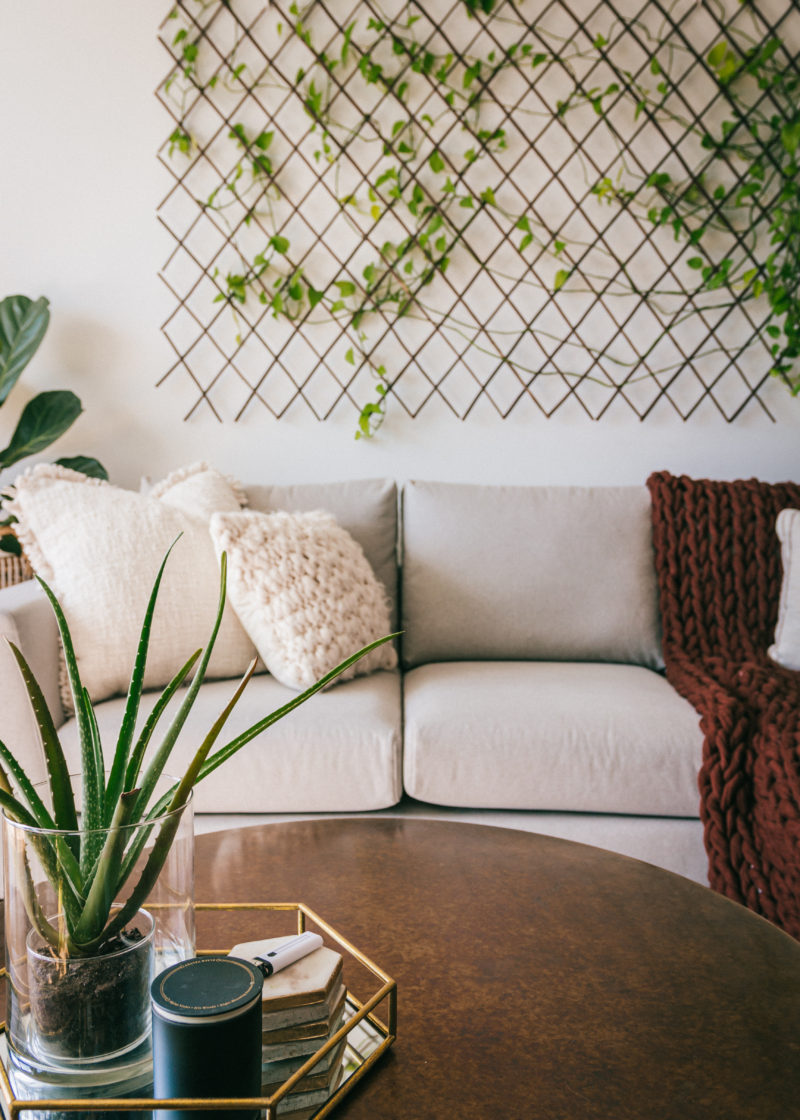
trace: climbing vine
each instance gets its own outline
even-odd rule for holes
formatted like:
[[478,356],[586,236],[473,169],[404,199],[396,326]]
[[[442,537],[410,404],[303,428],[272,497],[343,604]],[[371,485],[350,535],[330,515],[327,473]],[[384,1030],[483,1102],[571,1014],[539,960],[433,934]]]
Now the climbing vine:
[[[649,70],[658,80],[653,91],[616,67],[617,80],[604,90],[576,91],[558,107],[562,115],[587,98],[599,114],[605,114],[604,99],[621,91],[635,102],[635,112],[681,126],[700,143],[696,163],[679,176],[662,166],[638,178],[625,172],[622,144],[617,176],[606,174],[592,186],[599,198],[639,212],[647,221],[669,229],[692,249],[685,266],[699,274],[698,293],[723,292],[739,304],[764,298],[769,310],[759,329],[766,336],[773,363],[770,373],[784,381],[794,396],[800,391],[800,190],[798,155],[800,148],[800,76],[796,57],[777,36],[757,43],[741,29],[730,28],[729,37],[718,40],[705,56],[706,67],[718,85],[723,118],[713,127],[702,120],[688,123],[674,106],[679,83],[654,54]],[[611,64],[602,39],[595,44]]]
[[[199,209],[224,236],[226,246],[207,271],[215,289],[210,301],[233,313],[238,348],[271,319],[296,329],[335,328],[319,358],[334,368],[343,396],[359,391],[356,438],[370,438],[382,423],[390,400],[434,333],[449,344],[443,377],[426,373],[432,396],[456,363],[472,355],[488,372],[472,375],[481,393],[508,373],[514,400],[533,392],[540,377],[556,376],[577,399],[590,388],[631,401],[631,387],[654,381],[658,398],[686,364],[685,349],[662,360],[663,339],[694,318],[752,303],[767,310],[741,349],[767,338],[773,373],[798,392],[798,323],[797,60],[779,39],[728,27],[701,59],[729,113],[716,125],[690,114],[680,96],[681,58],[697,59],[676,17],[657,35],[641,19],[624,25],[601,9],[576,35],[529,20],[525,1],[462,0],[461,25],[438,27],[419,4],[364,4],[339,28],[322,5],[270,4],[268,25],[229,0],[181,0],[171,12],[162,36],[175,62],[161,90],[175,121],[164,152]],[[545,157],[548,121],[585,120],[586,111],[602,125],[609,158],[598,172],[579,141],[582,195],[572,187],[573,208],[610,205],[634,218],[647,243],[665,231],[687,251],[654,280],[640,281],[609,239],[592,230],[576,237],[571,216],[552,218],[517,174],[534,129]],[[637,297],[652,309],[659,327],[632,354],[628,313],[610,341],[576,334],[561,304],[588,296],[607,303]],[[642,169],[619,122],[627,102],[630,129],[649,122],[671,138],[664,165]],[[648,48],[646,66],[626,68],[616,52],[624,30]],[[491,315],[481,307],[481,291],[503,292],[514,313]],[[530,98],[543,75],[564,87],[559,99]],[[716,356],[724,350],[713,330],[690,358]],[[686,140],[697,144],[696,163],[685,165]],[[404,322],[424,341],[405,342]],[[323,217],[319,185],[334,218]],[[318,253],[309,229],[329,247]],[[296,179],[313,180],[297,194]]]

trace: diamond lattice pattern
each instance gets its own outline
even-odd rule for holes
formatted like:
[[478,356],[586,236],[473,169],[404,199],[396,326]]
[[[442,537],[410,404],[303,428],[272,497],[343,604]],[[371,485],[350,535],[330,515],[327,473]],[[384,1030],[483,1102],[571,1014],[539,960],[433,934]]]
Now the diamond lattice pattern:
[[[661,403],[685,418],[710,400],[729,421],[761,401],[771,362],[762,334],[764,306],[698,291],[686,242],[626,201],[625,192],[662,167],[679,179],[698,165],[698,134],[721,116],[720,88],[706,62],[708,51],[746,19],[751,35],[798,38],[796,4],[771,0],[768,19],[735,2],[659,4],[640,0],[496,3],[492,14],[470,16],[464,0],[411,3],[328,0],[301,8],[275,0],[180,0],[159,31],[171,65],[158,94],[175,127],[159,153],[172,181],[158,214],[175,243],[161,272],[175,305],[162,328],[175,354],[165,377],[188,377],[196,395],[189,415],[201,406],[228,420],[261,405],[278,418],[300,405],[322,420],[349,409],[367,436],[381,422],[387,404],[416,416],[436,398],[461,419],[487,404],[503,417],[526,399],[549,417],[571,399],[595,419],[621,401],[644,419]],[[631,87],[656,95],[666,72],[668,115],[638,108]]]

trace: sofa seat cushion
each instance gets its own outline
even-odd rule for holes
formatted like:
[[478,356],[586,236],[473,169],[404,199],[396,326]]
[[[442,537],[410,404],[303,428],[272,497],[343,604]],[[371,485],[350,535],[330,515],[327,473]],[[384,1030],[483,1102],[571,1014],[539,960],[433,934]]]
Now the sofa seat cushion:
[[472,807],[698,817],[699,811],[697,776],[701,764],[702,739],[697,712],[656,672],[642,667],[613,664],[534,662],[447,662],[421,666],[405,674],[404,788],[414,798],[439,804]]
[[[231,813],[366,811],[395,805],[401,796],[401,686],[398,672],[380,671],[318,694],[246,745],[196,787],[194,811],[204,813]],[[234,692],[236,681],[205,681],[167,767],[171,774],[183,773],[206,732]],[[219,747],[298,694],[267,675],[253,677],[218,741]],[[122,717],[124,699],[116,698],[97,705],[96,711],[107,762],[110,757]],[[74,719],[59,730],[72,770],[79,769],[79,743]],[[157,693],[144,695],[139,718],[143,720],[154,704]]]

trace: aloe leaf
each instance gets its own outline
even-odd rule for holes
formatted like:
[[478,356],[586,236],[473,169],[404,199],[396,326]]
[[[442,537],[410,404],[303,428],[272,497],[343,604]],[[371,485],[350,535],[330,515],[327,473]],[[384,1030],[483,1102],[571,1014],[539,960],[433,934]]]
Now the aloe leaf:
[[[45,830],[56,831],[56,826],[49,812],[18,762],[2,741],[0,741],[0,755],[6,763],[29,808],[36,827]],[[78,863],[64,837],[59,835],[56,840],[59,861],[63,866],[65,873],[77,897],[83,899],[84,882]],[[6,791],[13,796],[10,786]],[[17,816],[21,823],[25,823]]]
[[[104,781],[103,773],[98,775],[94,757],[94,749],[92,739],[91,722],[86,713],[83,702],[83,690],[72,640],[68,625],[61,606],[47,583],[37,574],[36,578],[48,597],[55,615],[61,638],[76,718],[78,725],[82,764],[83,796],[84,805],[90,804],[99,781]],[[61,823],[57,815],[56,822]]]
[[177,690],[181,685],[203,651],[198,649],[191,656],[165,688],[154,706],[143,727],[136,744],[131,754],[125,778],[125,790],[131,789],[136,785],[143,758],[156,726],[168,704]]
[[238,701],[252,676],[257,664],[256,658],[250,664],[232,697],[210,729],[197,751],[179,784],[170,803],[170,810],[178,809],[185,804],[193,787],[197,780],[201,767],[209,752]]
[[157,819],[165,814],[174,796],[178,784],[177,782],[165,792],[154,805],[149,808],[143,821],[139,822],[135,840],[126,850],[120,874],[118,890],[122,887],[129,877],[140,855],[156,824]]
[[41,739],[46,761],[52,797],[55,826],[68,831],[75,831],[78,827],[74,798],[67,765],[52,717],[40,688],[24,656],[14,643],[8,642],[20,669],[30,701]]
[[[143,826],[126,852],[124,858],[117,889],[119,891],[129,877],[152,831],[152,826],[148,828]],[[172,694],[195,662],[201,651],[197,651],[176,676],[162,695],[148,722],[154,726]],[[175,783],[159,800],[156,804],[148,810],[146,819],[153,820],[164,813],[172,802],[179,783]],[[136,750],[144,752],[152,730],[146,724]],[[227,707],[225,719],[234,705],[244,686],[245,681],[240,686],[234,699]],[[257,663],[255,660],[247,677],[247,681]],[[132,819],[135,823],[139,818],[134,814]],[[137,761],[132,755],[132,765]]]
[[[39,796],[34,786],[29,780],[21,766],[6,745],[0,739],[0,753],[26,802],[36,822],[37,827],[54,830],[56,826],[51,815]],[[10,784],[5,792],[12,794]]]
[[[11,819],[34,831],[28,836],[38,855],[44,871],[56,894],[64,897],[65,908],[73,919],[77,919],[79,908],[83,905],[82,880],[78,864],[64,837],[58,834],[54,837],[47,836],[40,823],[32,813],[15,797],[4,790],[0,790],[0,805]],[[68,894],[61,890],[62,885],[68,889]]]
[[151,591],[140,634],[124,712],[107,786],[105,802],[105,824],[109,823],[115,811],[118,799],[124,787],[126,773],[141,697],[153,617],[159,590],[166,564],[178,538],[176,538],[164,556]]
[[[95,789],[100,808],[102,807],[104,792],[104,761],[100,733],[95,714],[88,691],[85,687],[82,696],[87,721],[89,725],[96,780]],[[102,824],[102,817],[99,812],[97,816],[98,823]],[[89,827],[94,827],[94,817],[92,823]]]
[[29,828],[41,828],[40,824],[29,810],[16,798],[11,794],[4,790],[0,790],[0,805],[11,818],[19,823],[24,825]]
[[399,632],[385,636],[369,644],[343,661],[314,684],[287,703],[259,721],[227,744],[205,761],[198,774],[197,781],[201,780],[211,773],[256,736],[281,719],[329,684],[365,655],[389,641],[399,636]]
[[144,814],[156,784],[161,775],[179,734],[194,704],[208,665],[222,620],[226,597],[227,555],[223,552],[220,558],[220,589],[218,607],[213,629],[192,682],[182,703],[144,774],[136,810],[137,820]]
[[126,901],[117,912],[114,917],[93,941],[82,945],[82,951],[91,952],[106,940],[124,928],[126,924],[146,901],[158,879],[169,852],[181,819],[181,813],[176,812],[164,820],[141,875],[135,887]]
[[[147,818],[151,819],[156,818],[166,811],[176,811],[184,806],[196,779],[196,771],[213,744],[248,683],[257,665],[257,659],[253,659],[233,696],[209,731],[182,781],[174,784],[147,813]],[[118,884],[117,891],[121,889],[131,873],[152,830],[143,826],[134,842],[126,852]],[[187,777],[190,773],[194,776],[186,786]]]
[[90,785],[89,780],[84,780],[84,799],[81,823],[81,840],[80,863],[82,874],[86,876],[88,869],[92,867],[102,846],[102,830],[106,824],[104,816],[104,773],[103,758],[99,730],[88,692],[84,687],[82,700],[85,717],[90,731],[90,738],[93,761],[92,771],[94,778],[94,786]]
[[139,790],[133,790],[121,795],[117,804],[112,822],[108,830],[92,884],[89,890],[81,917],[71,934],[70,949],[76,955],[85,954],[88,943],[96,943],[98,937],[102,935],[115,896],[118,874],[126,841],[126,827],[129,822]]
[[60,942],[59,931],[50,924],[39,903],[29,865],[27,850],[18,850],[13,855],[9,853],[9,859],[22,863],[22,868],[15,867],[15,878],[17,882],[22,884],[20,888],[26,912],[32,925],[39,933],[57,952],[60,948]]

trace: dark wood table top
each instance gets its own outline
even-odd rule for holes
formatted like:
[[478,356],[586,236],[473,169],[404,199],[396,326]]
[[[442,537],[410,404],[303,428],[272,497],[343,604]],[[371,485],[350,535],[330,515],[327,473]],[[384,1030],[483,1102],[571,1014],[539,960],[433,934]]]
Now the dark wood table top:
[[458,823],[383,818],[326,820],[256,826],[197,837],[197,900],[305,902],[395,979],[398,986],[398,1036],[394,1046],[333,1113],[345,1120],[626,1120],[740,1120],[789,1120],[800,1115],[800,944],[747,910],[682,877],[602,850],[519,831]]

